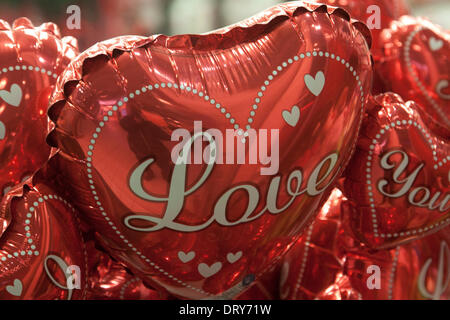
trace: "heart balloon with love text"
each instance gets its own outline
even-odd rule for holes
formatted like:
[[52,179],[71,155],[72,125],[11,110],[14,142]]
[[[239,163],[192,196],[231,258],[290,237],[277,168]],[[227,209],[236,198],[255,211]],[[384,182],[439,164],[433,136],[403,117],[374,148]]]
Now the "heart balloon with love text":
[[450,145],[447,140],[433,133],[427,125],[433,121],[430,117],[426,124],[419,113],[420,107],[413,101],[404,102],[400,96],[392,93],[376,96],[363,123],[363,128],[354,157],[347,168],[345,187],[346,194],[353,204],[348,211],[348,220],[356,236],[372,248],[389,248],[435,232],[450,224]]
[[45,23],[36,28],[27,18],[19,18],[11,25],[0,19],[0,189],[3,194],[16,185],[29,177],[43,165],[50,155],[50,149],[45,140],[48,130],[49,121],[47,115],[47,109],[51,92],[58,76],[78,53],[77,42],[73,37],[62,37],[58,27],[52,23]]
[[203,35],[153,36],[149,38],[125,36],[99,43],[77,57],[61,77],[53,96],[49,115],[56,127],[48,136],[48,142],[61,150],[51,161],[59,173],[58,181],[95,230],[102,244],[111,254],[153,287],[162,288],[181,298],[197,298],[234,297],[276,264],[288,248],[302,233],[328,195],[335,181],[342,173],[354,150],[372,79],[369,31],[363,24],[351,20],[346,12],[340,9],[301,2],[294,2],[276,6],[238,24]]
[[356,242],[345,229],[346,225],[341,222],[342,206],[346,199],[340,190],[336,188],[321,209],[320,213],[304,234],[283,259],[279,288],[281,299],[290,300],[359,300],[363,299],[358,291],[354,290],[347,275],[344,271],[345,255],[343,244]]
[[316,2],[339,7],[345,9],[352,17],[365,23],[371,29],[372,39],[372,46],[371,50],[375,60],[381,59],[383,55],[380,43],[380,35],[385,28],[389,28],[390,24],[394,21],[400,19],[401,16],[406,15],[410,13],[410,9],[406,0],[317,0]]

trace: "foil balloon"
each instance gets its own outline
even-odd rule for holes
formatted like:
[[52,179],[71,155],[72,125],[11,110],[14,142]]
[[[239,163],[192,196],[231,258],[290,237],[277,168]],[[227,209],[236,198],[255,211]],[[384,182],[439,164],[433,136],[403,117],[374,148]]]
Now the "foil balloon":
[[[381,37],[384,58],[377,66],[377,71],[385,85],[386,90],[398,93],[405,99],[417,102],[423,112],[425,112],[448,131],[450,130],[450,66],[448,59],[450,52],[450,33],[424,19],[406,16],[393,23],[390,28],[384,31]],[[445,137],[449,140],[449,134]]]
[[86,243],[88,258],[89,274],[87,300],[159,300],[169,298],[163,296],[156,291],[145,286],[141,279],[133,275],[124,267],[119,263],[110,258],[108,254],[97,248],[95,241],[91,240]]
[[74,202],[98,234],[103,247],[115,258],[153,287],[160,287],[181,298],[234,298],[276,263],[314,217],[319,206],[326,200],[333,183],[340,176],[354,149],[372,78],[369,30],[360,22],[352,22],[344,10],[299,2],[276,6],[240,23],[205,35],[155,36],[148,38],[128,36],[113,39],[97,44],[76,58],[59,79],[48,114],[55,123],[55,129],[48,135],[48,142],[61,150],[57,161],[63,189],[69,190]]
[[450,229],[448,227],[438,232],[405,245],[390,250],[374,251],[362,245],[348,249],[345,265],[345,271],[354,289],[359,291],[365,300],[450,300]]
[[87,290],[87,257],[74,208],[51,188],[38,179],[33,183],[30,178],[25,183],[12,189],[3,199],[0,212],[0,221],[2,226],[0,240],[0,300],[58,300],[85,299]]
[[287,254],[283,261],[279,288],[281,299],[292,300],[358,300],[362,298],[359,292],[352,287],[350,280],[344,272],[345,254],[343,245],[346,237],[341,221],[341,205],[346,199],[339,189],[334,189],[329,198],[322,208],[319,215],[306,232]]
[[450,183],[449,179],[450,159],[450,146],[447,140],[441,138],[430,131],[418,112],[418,105],[411,101],[405,103],[398,95],[390,93],[375,97],[374,104],[364,121],[362,133],[358,143],[357,151],[347,169],[345,184],[346,195],[354,202],[348,211],[348,220],[355,235],[362,241],[373,248],[389,248],[437,231],[450,223]]
[[50,153],[50,148],[45,141],[48,125],[47,109],[52,87],[56,82],[57,77],[77,54],[77,47],[76,40],[71,37],[61,38],[58,27],[52,23],[47,23],[35,28],[27,18],[20,18],[14,22],[12,26],[0,19],[0,183],[0,190],[4,193],[16,184],[30,176],[41,167],[48,158]]
[[371,29],[373,42],[372,51],[376,60],[381,59],[382,54],[379,37],[383,29],[388,28],[393,21],[397,20],[402,16],[410,13],[410,8],[405,0],[327,0],[317,0],[316,2],[343,8],[354,18],[363,22]]

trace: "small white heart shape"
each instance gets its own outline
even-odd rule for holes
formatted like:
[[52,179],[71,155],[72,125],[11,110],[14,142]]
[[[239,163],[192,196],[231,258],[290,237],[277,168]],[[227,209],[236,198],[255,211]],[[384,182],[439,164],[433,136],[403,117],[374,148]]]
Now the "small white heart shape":
[[198,270],[200,274],[201,275],[205,278],[208,278],[214,275],[220,271],[222,267],[222,263],[220,262],[216,262],[210,266],[204,263],[199,264],[198,266]]
[[286,123],[291,126],[294,127],[297,125],[300,118],[300,108],[299,110],[298,106],[294,106],[291,110],[291,111],[284,110],[282,113],[282,116]]
[[1,98],[7,103],[12,106],[17,107],[20,105],[22,98],[22,90],[20,86],[16,84],[12,84],[10,90],[11,91],[4,90],[0,90],[0,98]]
[[0,140],[3,140],[5,138],[6,134],[6,128],[3,122],[1,120],[0,122]]
[[13,285],[8,285],[6,288],[7,292],[14,296],[18,297],[21,296],[23,287],[22,284],[22,283],[19,279],[15,279],[13,283]]
[[186,253],[182,251],[179,251],[178,254],[178,258],[184,263],[185,263],[189,262],[195,258],[195,252],[193,251]]
[[232,254],[234,253],[229,253],[227,254],[227,258],[228,262],[232,264],[236,262],[241,258],[243,254],[242,251],[239,251],[239,252]]
[[443,46],[444,44],[443,40],[434,38],[435,37],[431,37],[429,40],[429,46],[432,51],[436,51],[440,50]]
[[316,96],[319,96],[323,89],[325,84],[325,77],[323,72],[319,70],[314,78],[309,74],[305,75],[304,80],[306,85],[310,92]]

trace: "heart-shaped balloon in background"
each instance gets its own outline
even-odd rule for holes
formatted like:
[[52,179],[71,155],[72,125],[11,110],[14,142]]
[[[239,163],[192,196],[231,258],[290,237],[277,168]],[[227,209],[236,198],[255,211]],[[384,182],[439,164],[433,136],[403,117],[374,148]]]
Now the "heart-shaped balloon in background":
[[87,291],[87,255],[79,226],[79,222],[74,208],[51,188],[40,178],[35,177],[34,182],[29,179],[23,184],[19,185],[8,192],[1,203],[0,220],[2,227],[0,235],[0,300],[50,300],[85,299]]
[[[165,289],[178,297],[193,298],[235,297],[279,261],[286,250],[301,234],[327,196],[335,180],[340,176],[354,149],[372,78],[372,65],[369,50],[370,36],[367,28],[359,22],[352,22],[344,10],[299,2],[294,2],[273,7],[246,21],[205,35],[157,36],[151,38],[121,37],[98,44],[76,58],[58,82],[49,114],[57,126],[48,138],[50,144],[62,150],[52,163],[59,168],[61,184],[95,230],[104,248],[152,286]],[[196,142],[193,148],[180,139],[191,135],[205,139],[213,146]],[[192,163],[177,162],[182,147],[187,148],[181,154],[186,158],[193,153]],[[238,161],[236,154],[239,148],[246,150],[246,155]],[[202,161],[203,151],[209,155],[216,162]],[[207,137],[214,133],[214,143]],[[265,149],[272,158],[264,157]]]
[[373,250],[353,238],[347,223],[349,203],[339,190],[335,189],[312,226],[297,244],[291,249],[283,260],[280,284],[280,294],[282,299],[352,300],[423,299],[450,299],[450,231],[447,227],[433,234],[389,250]]
[[450,33],[438,26],[424,19],[405,16],[398,21],[392,23],[391,27],[383,32],[380,38],[380,44],[383,49],[383,58],[380,63],[376,63],[376,71],[381,77],[386,91],[392,91],[399,94],[406,100],[413,100],[420,106],[422,111],[431,116],[435,121],[446,129],[445,139],[450,139],[450,92],[450,65],[448,59],[450,52]]
[[363,300],[450,300],[450,229],[447,227],[438,232],[407,244],[390,250],[373,251],[363,245],[347,248],[344,268],[353,289],[361,293]]
[[334,189],[328,200],[323,206],[317,218],[300,239],[287,254],[283,260],[279,285],[280,299],[289,300],[362,300],[361,294],[352,288],[349,278],[344,273],[345,253],[341,242],[349,240],[344,236],[341,215],[341,203],[347,200],[339,189]]
[[0,190],[2,194],[16,184],[30,176],[43,165],[50,155],[50,149],[45,140],[47,134],[48,124],[47,110],[49,98],[57,77],[77,54],[77,41],[72,37],[61,38],[58,27],[52,23],[47,23],[35,28],[27,18],[19,18],[11,26],[6,22],[0,19],[0,183]]
[[450,224],[450,183],[449,179],[450,159],[450,143],[430,131],[420,116],[417,104],[411,101],[405,103],[400,96],[392,93],[376,96],[364,121],[356,152],[346,171],[345,190],[346,196],[354,202],[349,214],[349,222],[354,233],[359,239],[374,248],[389,248],[436,231]]

